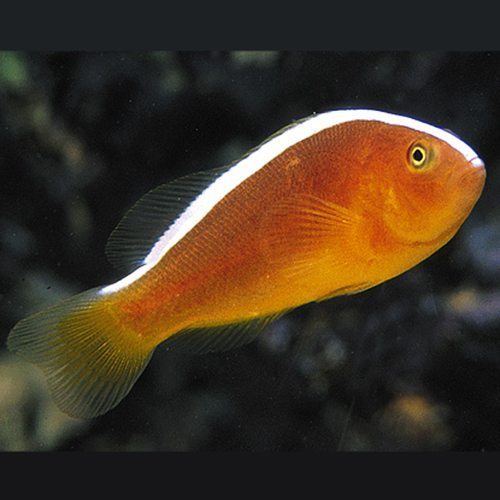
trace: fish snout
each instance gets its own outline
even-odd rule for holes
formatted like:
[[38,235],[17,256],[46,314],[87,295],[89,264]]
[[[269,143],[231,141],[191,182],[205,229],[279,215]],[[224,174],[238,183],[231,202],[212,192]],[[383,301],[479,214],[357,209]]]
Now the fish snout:
[[477,156],[468,163],[473,167],[469,169],[473,173],[472,177],[476,178],[479,185],[479,189],[482,190],[485,182],[486,176],[486,170],[484,162]]
[[484,162],[477,155],[469,161],[467,166],[456,179],[457,184],[461,193],[462,200],[469,199],[475,204],[483,189],[486,178],[486,170]]
[[485,170],[485,165],[483,161],[477,156],[471,160],[470,159],[470,163],[472,167],[481,169]]

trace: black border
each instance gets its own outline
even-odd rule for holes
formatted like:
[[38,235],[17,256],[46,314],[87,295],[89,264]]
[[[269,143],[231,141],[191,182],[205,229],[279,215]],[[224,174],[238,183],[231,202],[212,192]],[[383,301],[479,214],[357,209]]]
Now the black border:
[[489,14],[492,7],[448,2],[410,4],[403,2],[386,3],[374,2],[363,4],[354,2],[316,3],[285,2],[281,4],[265,2],[137,2],[133,3],[119,2],[28,2],[24,1],[3,4],[0,19],[0,48],[15,50],[142,50],[165,49],[187,50],[262,49],[311,50],[425,50],[429,49],[466,50],[500,50],[500,38],[495,14]]
[[278,495],[282,498],[289,493],[297,497],[316,498],[321,497],[352,498],[361,495],[382,494],[386,496],[393,494],[399,498],[435,497],[441,494],[448,498],[456,491],[463,497],[481,498],[482,493],[496,490],[495,482],[499,453],[439,453],[223,453],[86,453],[56,452],[52,453],[0,453],[4,491],[8,491],[9,478],[14,484],[18,495],[24,488],[33,494],[33,486],[40,487],[49,486],[52,495],[59,490],[71,495],[118,495],[123,494],[145,497],[153,492],[159,495],[189,497],[198,492],[203,495],[217,494],[218,498],[225,495],[246,497]]

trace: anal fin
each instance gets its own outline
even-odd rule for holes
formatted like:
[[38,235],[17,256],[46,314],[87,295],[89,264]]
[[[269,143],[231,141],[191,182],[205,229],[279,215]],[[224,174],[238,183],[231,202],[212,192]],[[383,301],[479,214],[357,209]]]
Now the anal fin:
[[323,296],[318,298],[315,302],[320,302],[344,295],[351,295],[365,290],[374,286],[372,282],[361,282],[363,283],[358,283],[337,289]]
[[215,352],[226,351],[249,343],[256,339],[259,335],[269,324],[277,319],[285,313],[284,311],[275,314],[232,324],[185,330],[176,334],[164,342],[167,348],[174,348],[186,352],[200,354],[211,352]]

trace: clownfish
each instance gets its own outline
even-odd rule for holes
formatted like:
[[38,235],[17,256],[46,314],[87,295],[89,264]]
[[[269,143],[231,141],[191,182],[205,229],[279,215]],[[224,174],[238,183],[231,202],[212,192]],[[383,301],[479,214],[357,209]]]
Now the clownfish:
[[372,110],[353,109],[324,112],[296,122],[273,135],[231,166],[189,175],[151,190],[128,211],[111,235],[106,249],[109,260],[130,273],[113,284],[88,290],[20,321],[9,334],[7,348],[42,368],[55,403],[67,414],[81,418],[95,417],[112,409],[127,395],[147,364],[157,346],[162,343],[196,352],[222,351],[250,342],[274,319],[300,305],[369,289],[410,269],[447,243],[466,219],[482,192],[486,175],[484,164],[475,152],[453,133],[408,117]]

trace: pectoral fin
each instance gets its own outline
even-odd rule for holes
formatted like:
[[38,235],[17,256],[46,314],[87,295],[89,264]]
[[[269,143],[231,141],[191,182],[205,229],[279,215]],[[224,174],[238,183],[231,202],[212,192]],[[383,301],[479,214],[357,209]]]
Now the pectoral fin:
[[266,256],[272,264],[278,265],[286,270],[290,277],[299,275],[306,280],[309,273],[316,273],[324,266],[330,269],[334,268],[341,272],[344,267],[353,265],[352,256],[357,244],[357,236],[361,219],[358,215],[347,208],[311,195],[294,195],[278,203],[269,209],[263,224],[263,230]]

